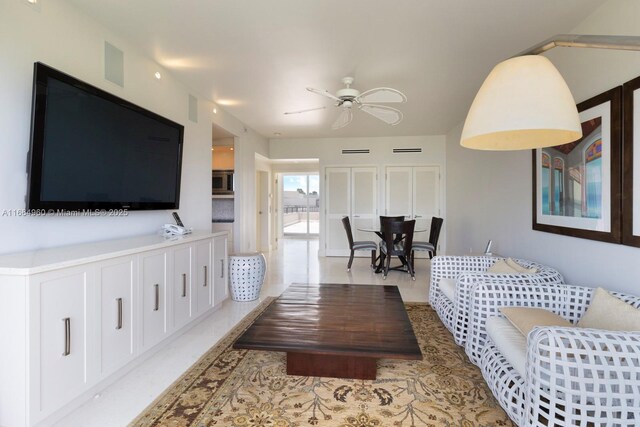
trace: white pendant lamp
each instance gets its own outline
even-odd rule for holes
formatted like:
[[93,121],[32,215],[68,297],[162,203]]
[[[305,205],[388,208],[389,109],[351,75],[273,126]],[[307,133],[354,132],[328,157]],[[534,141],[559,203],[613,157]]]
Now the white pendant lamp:
[[535,55],[527,55],[509,59],[496,65],[484,82],[476,96],[468,113],[463,130],[460,144],[464,147],[481,150],[523,150],[560,145],[574,141],[582,137],[581,124],[574,99],[566,83],[558,71],[546,57]]

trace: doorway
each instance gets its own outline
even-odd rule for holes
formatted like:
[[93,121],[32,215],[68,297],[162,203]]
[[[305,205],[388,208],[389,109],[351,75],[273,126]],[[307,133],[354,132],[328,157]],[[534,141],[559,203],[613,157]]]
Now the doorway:
[[289,237],[310,237],[319,235],[319,207],[320,203],[319,184],[319,174],[315,173],[303,174],[298,173],[294,174],[283,174],[282,179],[282,196],[281,201],[282,223],[282,235]]

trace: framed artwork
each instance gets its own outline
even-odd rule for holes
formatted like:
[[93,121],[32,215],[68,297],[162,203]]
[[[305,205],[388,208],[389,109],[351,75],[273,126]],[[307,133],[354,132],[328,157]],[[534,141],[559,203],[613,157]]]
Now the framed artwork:
[[640,247],[640,120],[640,76],[628,82],[623,85],[624,127],[623,156],[623,182],[622,205],[623,212],[622,235],[622,243],[626,245]]
[[[621,177],[622,89],[618,87],[594,97],[577,105],[582,124],[583,138],[564,145],[533,150],[533,229],[553,233],[595,240],[617,243],[621,242]],[[638,229],[640,242],[640,226]]]

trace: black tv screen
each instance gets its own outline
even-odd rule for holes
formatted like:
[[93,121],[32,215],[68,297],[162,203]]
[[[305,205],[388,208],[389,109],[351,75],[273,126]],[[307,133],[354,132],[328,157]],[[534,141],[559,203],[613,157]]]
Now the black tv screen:
[[31,210],[83,210],[126,209],[130,210],[175,209],[179,207],[179,198],[184,127],[158,115],[40,63],[35,63],[34,71],[32,119],[27,208]]

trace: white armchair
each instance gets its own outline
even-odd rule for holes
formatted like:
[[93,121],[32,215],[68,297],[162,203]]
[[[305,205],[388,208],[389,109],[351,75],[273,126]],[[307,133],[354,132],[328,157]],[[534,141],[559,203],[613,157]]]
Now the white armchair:
[[[583,287],[564,285],[537,286],[533,285],[517,286],[498,284],[478,284],[473,291],[471,320],[466,348],[467,354],[479,362],[483,375],[494,395],[512,419],[520,426],[587,425],[627,426],[640,425],[640,332],[620,332],[568,327],[539,327],[532,330],[526,339],[526,358],[524,375],[517,371],[486,332],[486,322],[490,317],[501,316],[499,308],[505,306],[520,306],[546,308],[574,323],[581,318],[590,302],[594,289]],[[612,292],[613,295],[640,309],[640,297]]]
[[[469,320],[470,304],[470,294],[474,286],[478,283],[489,283],[519,285],[543,285],[563,282],[563,276],[554,269],[543,265],[524,260],[514,260],[526,268],[536,267],[537,272],[532,274],[493,274],[485,271],[500,258],[488,256],[435,256],[431,262],[431,275],[429,300],[444,324],[453,335],[457,345],[464,346],[467,336],[467,328]],[[455,279],[455,294],[453,298],[445,294],[440,287],[441,279]]]

